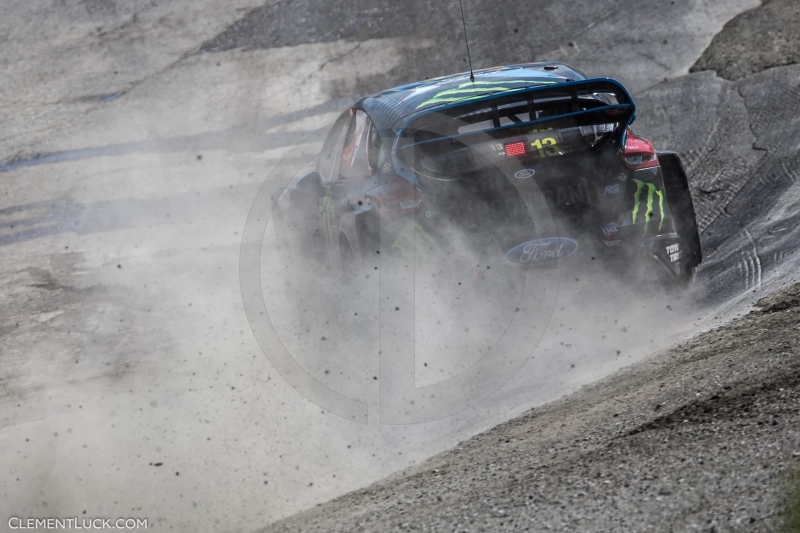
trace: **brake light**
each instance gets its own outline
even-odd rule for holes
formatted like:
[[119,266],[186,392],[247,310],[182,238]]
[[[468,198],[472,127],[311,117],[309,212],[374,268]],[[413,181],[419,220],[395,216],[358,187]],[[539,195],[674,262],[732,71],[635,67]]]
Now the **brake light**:
[[625,145],[622,151],[622,160],[626,167],[633,169],[653,168],[659,165],[653,145],[648,140],[638,137],[628,130]]
[[525,141],[518,141],[516,142],[508,143],[504,145],[505,149],[505,152],[508,157],[514,157],[524,155],[526,152]]

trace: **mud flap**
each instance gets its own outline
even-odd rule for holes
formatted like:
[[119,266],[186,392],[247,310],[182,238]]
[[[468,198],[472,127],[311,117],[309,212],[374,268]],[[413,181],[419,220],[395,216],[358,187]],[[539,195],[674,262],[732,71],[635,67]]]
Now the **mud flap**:
[[661,168],[667,202],[674,221],[675,229],[682,243],[680,265],[683,272],[698,266],[702,259],[702,255],[696,217],[685,171],[676,152],[656,152]]
[[672,234],[660,235],[649,240],[647,249],[649,253],[668,278],[679,278],[683,269],[681,238],[676,233],[670,233]]

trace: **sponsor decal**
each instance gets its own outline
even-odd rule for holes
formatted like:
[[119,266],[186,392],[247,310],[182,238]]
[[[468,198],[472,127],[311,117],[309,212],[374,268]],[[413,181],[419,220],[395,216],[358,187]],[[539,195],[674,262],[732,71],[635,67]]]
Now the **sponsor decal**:
[[397,248],[404,257],[411,257],[412,250],[416,252],[424,259],[430,259],[432,255],[442,255],[442,252],[435,238],[426,231],[420,222],[415,220],[407,225],[397,236],[392,245],[392,249]]
[[354,207],[360,205],[362,205],[365,200],[365,196],[358,194],[346,194],[345,196],[341,197],[338,203],[339,207],[343,207],[347,205]]
[[678,262],[682,258],[682,253],[680,250],[680,244],[677,243],[666,247],[666,251],[669,256],[672,263]]
[[644,214],[644,220],[645,224],[644,231],[646,234],[650,219],[653,215],[654,199],[658,195],[658,200],[660,219],[658,229],[661,230],[665,216],[664,209],[664,194],[652,183],[634,179],[637,186],[635,191],[634,206],[632,213],[632,223],[636,224],[641,205],[643,198],[646,202],[646,210]]
[[517,245],[506,253],[506,261],[513,264],[528,265],[541,265],[555,262],[565,258],[575,253],[578,248],[578,242],[570,238],[558,237],[530,241]]
[[586,179],[582,179],[574,184],[568,184],[561,186],[541,190],[541,195],[537,193],[534,196],[537,203],[542,196],[550,206],[558,207],[577,205],[590,203],[590,195],[588,182]]
[[524,169],[517,171],[515,174],[515,178],[520,179],[527,179],[533,177],[535,173],[535,169]]
[[615,185],[606,186],[604,190],[604,195],[612,194],[616,194],[619,193],[620,189],[620,184],[613,184]]
[[568,187],[560,187],[555,190],[555,204],[558,206],[588,203],[588,191],[581,187],[566,186]]
[[[416,109],[435,104],[448,103],[479,98],[490,93],[504,92],[521,89],[536,85],[555,84],[558,82],[533,79],[525,80],[497,80],[491,81],[485,80],[467,81],[455,87],[443,90],[438,92],[431,98],[419,104]],[[424,86],[420,88],[423,91],[429,87]]]
[[620,182],[623,182],[627,180],[627,173],[625,172],[621,172],[615,179]]
[[610,248],[624,246],[625,244],[624,240],[619,237],[617,225],[612,224],[607,227],[602,228],[603,234],[608,238],[603,241],[606,246]]
[[618,236],[618,227],[612,224],[607,227],[602,229],[603,232],[606,237]]

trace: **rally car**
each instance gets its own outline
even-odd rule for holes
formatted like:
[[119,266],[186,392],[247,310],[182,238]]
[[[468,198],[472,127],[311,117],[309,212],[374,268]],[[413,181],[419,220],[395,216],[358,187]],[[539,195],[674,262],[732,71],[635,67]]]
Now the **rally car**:
[[502,66],[404,85],[362,99],[341,114],[325,140],[314,171],[299,176],[274,193],[276,230],[294,251],[305,254],[347,279],[355,278],[367,259],[380,251],[432,261],[451,256],[458,247],[472,246],[509,268],[538,268],[589,259],[618,259],[628,268],[636,266],[671,283],[691,282],[702,256],[694,210],[684,169],[676,152],[656,151],[651,142],[633,133],[636,105],[622,84],[610,78],[590,78],[564,63],[548,62]]

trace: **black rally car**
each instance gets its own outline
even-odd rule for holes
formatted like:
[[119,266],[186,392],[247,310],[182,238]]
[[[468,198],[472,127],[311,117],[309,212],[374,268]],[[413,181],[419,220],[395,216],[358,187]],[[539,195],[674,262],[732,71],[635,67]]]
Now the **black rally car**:
[[675,152],[656,152],[652,144],[632,131],[636,108],[624,86],[610,78],[590,78],[564,63],[533,63],[492,68],[405,85],[364,98],[343,113],[331,128],[317,161],[316,170],[296,178],[274,194],[276,231],[292,247],[349,279],[357,278],[365,260],[380,250],[432,261],[451,257],[458,247],[475,246],[482,254],[514,269],[579,262],[582,257],[617,259],[661,279],[681,283],[692,280],[702,254],[687,178]]

